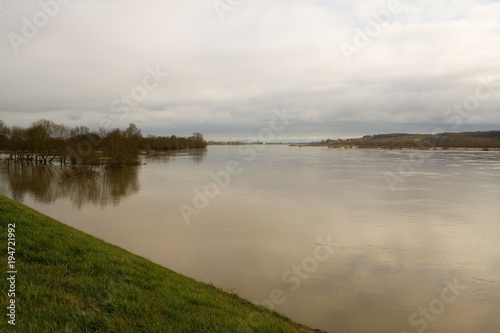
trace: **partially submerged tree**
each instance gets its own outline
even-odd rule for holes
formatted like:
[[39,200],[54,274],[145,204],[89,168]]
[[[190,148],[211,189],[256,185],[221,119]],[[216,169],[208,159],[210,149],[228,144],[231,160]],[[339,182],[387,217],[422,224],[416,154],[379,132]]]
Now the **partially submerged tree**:
[[207,147],[207,143],[204,139],[203,135],[201,133],[197,132],[196,132],[188,139],[191,140],[193,143],[193,148],[205,148]]
[[0,151],[3,151],[1,152],[8,150],[9,138],[10,134],[10,130],[1,119],[0,121]]
[[140,141],[142,138],[141,132],[135,124],[130,124],[128,128],[122,131],[118,129],[113,130],[107,134],[103,141],[104,152],[109,164],[113,166],[120,166],[126,164],[138,164],[139,146]]
[[36,161],[45,163],[50,162],[55,158],[64,154],[64,150],[70,131],[64,124],[57,124],[52,121],[43,119],[34,122],[31,126],[26,129],[26,144],[28,148],[28,158],[36,160]]
[[100,128],[96,132],[92,132],[88,127],[78,126],[71,129],[62,124],[57,124],[49,120],[41,119],[34,122],[27,128],[16,126],[9,128],[0,119],[0,150],[9,154],[9,159],[40,163],[52,163],[55,158],[59,157],[62,164],[69,162],[74,165],[107,164],[114,166],[119,166],[138,163],[138,157],[141,149],[163,151],[172,149],[203,148],[207,145],[201,133],[194,133],[190,138],[173,136],[167,137],[149,136],[143,139],[141,131],[135,124],[130,124],[125,130]]
[[147,151],[163,151],[179,149],[205,148],[207,147],[207,143],[204,139],[201,133],[196,132],[191,136],[187,138],[183,137],[179,137],[172,135],[171,137],[155,136],[150,135],[142,139],[140,143],[140,148]]
[[29,151],[28,146],[26,133],[27,129],[17,126],[12,126],[10,133],[9,147],[10,157],[16,160],[27,159]]
[[91,164],[94,160],[94,152],[98,146],[95,144],[100,142],[100,138],[96,135],[92,135],[89,128],[85,126],[78,126],[71,129],[63,155],[63,160],[69,157],[71,164]]

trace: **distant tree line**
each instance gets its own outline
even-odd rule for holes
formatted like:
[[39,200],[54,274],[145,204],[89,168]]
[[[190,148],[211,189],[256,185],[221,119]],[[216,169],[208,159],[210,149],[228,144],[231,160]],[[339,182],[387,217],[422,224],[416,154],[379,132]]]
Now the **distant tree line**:
[[231,145],[237,146],[242,145],[247,145],[248,143],[241,141],[210,141],[209,140],[208,145],[220,145],[224,146]]
[[163,151],[174,150],[178,149],[201,148],[207,148],[207,143],[201,133],[195,133],[189,137],[178,137],[174,135],[169,137],[161,136],[150,135],[140,140],[140,149],[147,152],[156,151],[154,152]]
[[152,151],[158,152],[177,149],[206,148],[207,144],[201,133],[195,133],[189,137],[178,137],[174,135],[170,137],[152,136],[143,137],[139,128],[131,123],[125,130],[115,129],[108,130],[100,127],[97,131],[91,131],[87,126],[79,126],[72,128],[44,119],[39,119],[26,128],[18,126],[9,127],[0,119],[0,151],[8,155],[9,160],[48,164],[58,159],[61,164],[104,164],[112,166],[119,166],[138,163],[138,157],[141,151],[148,153]]
[[488,131],[484,132],[443,133],[433,135],[429,134],[412,134],[400,133],[390,134],[368,135],[358,138],[342,140],[343,139],[333,140],[330,139],[311,144],[317,146],[327,146],[333,148],[358,147],[359,148],[376,148],[395,149],[408,148],[419,149],[442,148],[480,148],[484,149],[495,148],[500,148],[500,131]]

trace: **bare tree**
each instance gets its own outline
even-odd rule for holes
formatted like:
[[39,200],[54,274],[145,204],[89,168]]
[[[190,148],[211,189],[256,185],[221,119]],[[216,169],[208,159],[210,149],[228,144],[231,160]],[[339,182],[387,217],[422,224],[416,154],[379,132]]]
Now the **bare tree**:
[[29,152],[27,141],[27,129],[17,126],[12,126],[10,130],[9,150],[11,157],[16,160],[27,159]]
[[142,138],[141,132],[135,124],[130,124],[128,128],[122,131],[115,129],[107,134],[104,140],[104,151],[110,165],[115,166],[120,166],[126,164],[136,164],[138,161],[139,149],[139,145]]
[[8,150],[9,148],[9,142],[10,130],[1,119],[0,122],[0,151],[4,152]]

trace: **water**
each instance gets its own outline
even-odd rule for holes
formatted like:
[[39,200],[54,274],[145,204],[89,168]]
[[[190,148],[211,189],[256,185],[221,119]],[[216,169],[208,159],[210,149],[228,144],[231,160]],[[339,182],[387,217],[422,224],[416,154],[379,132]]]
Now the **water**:
[[0,172],[0,192],[5,194],[69,225],[131,251],[180,273],[236,293],[243,297],[272,307],[296,321],[331,332],[450,332],[500,332],[500,205],[500,152],[459,151],[361,150],[276,146],[211,147],[206,151],[194,151],[144,158],[142,166],[105,172],[98,178],[81,180],[64,177],[64,169],[49,166],[16,168],[3,166]]

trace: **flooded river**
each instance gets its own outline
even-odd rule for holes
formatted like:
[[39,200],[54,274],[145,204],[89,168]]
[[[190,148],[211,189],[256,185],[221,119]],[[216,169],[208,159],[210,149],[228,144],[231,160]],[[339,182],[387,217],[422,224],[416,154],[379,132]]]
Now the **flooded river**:
[[269,306],[299,322],[331,332],[388,332],[471,333],[500,332],[500,161],[500,152],[462,151],[434,151],[335,149],[263,145],[259,146],[211,146],[205,151],[191,151],[143,158],[141,166],[103,172],[96,178],[79,179],[65,177],[66,171],[58,166],[0,166],[0,192],[69,225],[112,243],[185,275],[235,293],[253,302]]

